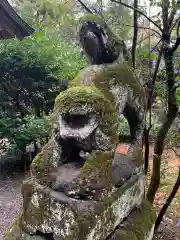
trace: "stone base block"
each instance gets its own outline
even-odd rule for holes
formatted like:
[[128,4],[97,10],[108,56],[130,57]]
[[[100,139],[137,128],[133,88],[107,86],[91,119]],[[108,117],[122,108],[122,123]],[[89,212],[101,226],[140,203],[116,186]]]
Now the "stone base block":
[[154,232],[154,228],[156,217],[155,211],[151,209],[151,205],[147,201],[143,201],[143,202],[139,208],[134,209],[132,213],[121,223],[111,235],[108,239],[109,240],[152,240],[153,238]]
[[[112,189],[112,192],[105,196],[103,202],[85,201],[69,198],[64,194],[45,188],[41,185],[37,184],[33,179],[24,182],[23,187],[23,212],[17,223],[10,229],[5,239],[12,240],[16,240],[39,239],[35,237],[39,234],[45,237],[50,236],[55,240],[105,240],[121,223],[130,213],[134,208],[139,206],[142,202],[144,197],[144,190],[145,178],[143,174],[138,174],[140,175],[134,176],[121,187]],[[25,236],[24,232],[30,234]],[[31,236],[36,238],[28,238]],[[19,235],[18,238],[14,235]]]

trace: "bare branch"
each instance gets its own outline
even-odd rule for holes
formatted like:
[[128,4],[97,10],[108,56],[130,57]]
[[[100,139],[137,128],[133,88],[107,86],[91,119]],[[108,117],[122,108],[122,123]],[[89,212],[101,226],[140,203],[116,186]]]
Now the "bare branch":
[[180,153],[176,152],[178,151],[173,148],[170,148],[176,155],[179,159],[180,157]]
[[[175,7],[174,6],[171,12],[168,20],[169,24],[170,29],[171,28],[173,23],[174,18],[177,11],[177,8]],[[177,7],[178,2],[177,0],[176,5]]]
[[148,18],[148,21],[152,23],[162,32],[162,28],[155,22],[144,13],[140,10],[138,9],[133,9],[135,8],[125,3],[120,0],[111,0],[111,2],[117,3],[122,5],[130,9],[135,10],[140,14],[146,18],[147,20]]
[[155,50],[162,40],[162,37],[153,48],[151,51],[152,52]]
[[145,37],[138,42],[138,44],[140,44],[144,41],[150,37],[154,36],[156,34],[154,33],[151,34]]
[[155,83],[156,80],[157,76],[157,75],[159,68],[159,67],[161,60],[163,52],[163,43],[162,46],[161,46],[157,61],[156,60],[156,65],[154,71],[154,73],[152,79],[152,84],[154,87]]
[[163,33],[166,33],[167,35],[169,27],[168,16],[169,2],[170,1],[165,1],[164,0],[162,9],[163,23],[163,31],[164,29]]
[[[171,48],[167,47],[164,48],[164,46],[163,46],[164,58],[165,62],[167,79],[168,97],[168,111],[166,117],[166,118],[160,129],[156,138],[154,150],[153,163],[153,172],[151,177],[151,181],[148,190],[147,195],[147,199],[152,203],[153,203],[158,187],[159,189],[160,179],[160,172],[161,158],[164,148],[164,141],[167,134],[173,122],[177,115],[178,109],[177,103],[176,100],[176,89],[174,88],[175,80],[174,72],[173,59],[173,53],[174,53]],[[165,44],[165,46],[168,46],[168,44]]]
[[80,0],[77,0],[84,8],[86,11],[92,14],[94,13]]
[[176,25],[180,20],[180,17],[178,17],[175,21],[172,27],[171,26],[171,30],[170,33],[171,33]]
[[178,39],[179,36],[180,38],[179,34],[180,22],[180,20],[179,19],[177,30],[176,34]]
[[133,69],[134,67],[135,69],[136,59],[135,60],[136,53],[137,40],[138,30],[138,23],[137,19],[138,21],[137,11],[135,9],[137,9],[138,5],[138,0],[134,0],[134,28],[133,28],[134,30],[133,37],[132,52],[131,50],[132,56]]
[[[161,38],[161,34],[156,30],[148,27],[142,26],[138,26],[139,29],[145,29],[153,31],[159,35]],[[125,24],[124,25],[124,26],[135,27],[133,25]]]
[[155,230],[157,230],[158,229],[161,222],[163,218],[163,217],[171,203],[179,189],[180,185],[180,168],[179,166],[179,170],[177,178],[172,190],[172,191],[169,196],[162,208],[156,220],[155,226]]
[[177,37],[176,41],[174,45],[175,46],[173,46],[171,51],[174,52],[175,52],[180,45],[180,37]]

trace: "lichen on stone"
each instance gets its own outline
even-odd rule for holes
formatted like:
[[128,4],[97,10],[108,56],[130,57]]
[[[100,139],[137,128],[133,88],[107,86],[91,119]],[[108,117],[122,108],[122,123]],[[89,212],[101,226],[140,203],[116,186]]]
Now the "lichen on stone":
[[140,206],[132,211],[132,212],[124,221],[116,230],[109,239],[110,240],[120,240],[118,239],[125,240],[131,240],[129,239],[138,240],[145,240],[148,236],[154,225],[156,217],[155,211],[153,210],[151,205],[148,201],[144,200]]
[[55,140],[56,139],[51,139],[43,148],[41,152],[38,154],[37,155],[32,162],[31,167],[31,172],[37,179],[42,185],[51,186],[51,184],[52,180],[49,177],[49,172],[56,169],[59,163],[61,150],[60,147]]
[[20,240],[21,238],[22,231],[21,227],[20,218],[21,214],[19,214],[19,216],[15,218],[7,231],[4,237],[4,240]]

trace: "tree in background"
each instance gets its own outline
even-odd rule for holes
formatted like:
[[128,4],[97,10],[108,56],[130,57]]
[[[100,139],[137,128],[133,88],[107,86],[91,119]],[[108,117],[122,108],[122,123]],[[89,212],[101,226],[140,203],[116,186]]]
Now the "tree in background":
[[[1,137],[8,137],[10,141],[16,144],[20,150],[24,151],[25,147],[24,146],[33,139],[37,139],[37,136],[44,138],[44,127],[46,126],[44,116],[49,114],[53,107],[55,98],[58,93],[66,88],[68,81],[74,78],[80,68],[85,67],[86,61],[80,56],[80,52],[77,47],[70,45],[56,35],[56,33],[49,35],[45,28],[44,31],[35,33],[35,34],[21,41],[17,40],[12,40],[2,43],[0,47],[0,115],[0,131]],[[36,134],[32,134],[33,125]],[[39,130],[35,129],[37,128],[36,124],[39,124]]]
[[[134,68],[136,68],[136,53],[137,41],[138,27],[137,12],[144,17],[149,21],[149,30],[151,30],[151,25],[153,28],[152,30],[158,33],[160,39],[158,39],[157,44],[152,48],[158,51],[155,66],[152,71],[153,72],[149,71],[149,79],[147,87],[147,91],[148,103],[147,109],[150,114],[150,123],[148,129],[145,130],[145,171],[147,172],[149,164],[149,132],[152,126],[151,119],[152,97],[155,86],[160,68],[159,69],[162,57],[164,61],[164,75],[163,77],[165,81],[166,91],[164,100],[166,103],[165,115],[162,123],[158,131],[156,136],[154,145],[153,164],[153,169],[150,183],[148,189],[147,194],[147,198],[152,204],[159,186],[160,182],[160,169],[163,151],[165,146],[166,141],[165,141],[169,131],[174,121],[177,116],[178,110],[178,106],[176,94],[176,90],[178,86],[176,83],[175,64],[175,58],[174,60],[175,53],[180,45],[180,20],[178,15],[180,6],[178,1],[161,0],[157,1],[150,1],[150,5],[154,7],[159,10],[155,16],[151,16],[143,11],[138,7],[138,0],[134,0],[134,5],[130,5],[125,2],[117,0],[111,0],[114,2],[118,3],[128,8],[133,10],[134,14],[134,29],[132,51],[132,56],[134,56],[132,59]],[[157,229],[169,205],[179,188],[180,184],[180,177],[179,174],[173,189],[164,206],[160,212],[156,222],[155,229]],[[151,58],[151,49],[150,34],[149,36],[149,62],[150,64]],[[152,66],[149,64],[149,69]]]

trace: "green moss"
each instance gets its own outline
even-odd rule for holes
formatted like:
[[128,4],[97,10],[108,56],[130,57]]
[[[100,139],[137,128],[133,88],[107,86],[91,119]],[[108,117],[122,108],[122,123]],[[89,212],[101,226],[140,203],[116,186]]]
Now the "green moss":
[[57,115],[60,113],[68,113],[71,109],[78,108],[83,109],[88,112],[95,113],[101,120],[100,125],[99,125],[102,132],[108,136],[112,142],[112,143],[117,142],[118,137],[117,134],[118,124],[116,110],[113,103],[111,102],[106,98],[104,96],[101,91],[94,86],[93,85],[89,86],[87,86],[81,85],[83,86],[69,88],[64,92],[62,93],[56,98],[54,110],[54,116],[57,120]]
[[77,106],[78,105],[82,106],[82,104],[86,104],[87,103],[91,107],[93,111],[96,110],[97,112],[101,111],[102,107],[103,107],[102,104],[98,104],[101,103],[98,101],[103,101],[103,103],[106,102],[106,106],[107,105],[111,104],[109,103],[108,102],[101,93],[100,91],[93,86],[88,86],[80,85],[82,86],[74,87],[70,88],[58,95],[58,96],[55,101],[55,111],[57,110],[61,112],[66,112],[68,111],[72,108]]
[[121,239],[122,240],[132,239],[135,240],[144,240],[150,232],[156,219],[156,215],[149,202],[145,200],[144,200],[141,206],[137,209],[133,211],[123,223],[123,227],[119,227],[115,235],[118,238],[112,238],[111,240]]
[[[114,225],[115,220],[115,216],[111,207],[112,201],[109,200],[108,202],[107,200],[105,205],[103,202],[98,202],[95,207],[93,211],[92,210],[85,212],[81,212],[81,214],[76,216],[77,225],[77,229],[75,229],[75,237],[77,232],[78,238],[79,239],[86,239],[88,234],[96,227],[95,236],[96,239],[99,239],[98,236],[99,235],[103,236],[101,235],[107,236],[107,229],[103,228],[105,227],[102,228],[102,226]],[[99,221],[102,223],[98,226],[100,227],[98,230],[97,225],[98,221]]]
[[[116,65],[118,64],[106,65],[108,66],[95,69],[97,68],[95,66],[89,67],[79,73],[75,79],[71,81],[69,87],[75,86],[79,86],[83,85],[87,86],[89,85],[93,85],[103,93],[105,97],[114,102],[113,96],[111,92],[110,91],[110,87],[117,86],[122,86],[130,88],[134,95],[136,98],[136,96],[142,99],[142,101],[145,105],[146,101],[146,97],[142,87],[134,69],[125,63]],[[88,79],[89,81],[85,80]]]
[[[32,232],[31,228],[29,229],[30,226],[35,227],[45,223],[43,222],[49,219],[49,211],[50,195],[48,191],[43,191],[37,184],[33,179],[28,179],[23,183],[22,192],[24,201],[23,202],[23,209],[21,217],[22,227],[22,229],[28,232]],[[33,195],[35,195],[35,199],[37,202],[38,206],[35,206],[32,201]]]
[[133,92],[135,98],[137,96],[139,97],[143,100],[144,104],[146,102],[146,98],[142,87],[138,78],[137,77],[135,72],[133,68],[132,68],[126,64],[121,64],[117,65],[115,64],[113,65],[108,65],[106,69],[104,71],[101,77],[102,77],[103,81],[104,82],[108,83],[110,79],[112,79],[114,80],[110,83],[113,85],[129,87]]
[[81,169],[81,173],[80,175],[82,179],[85,178],[93,173],[94,177],[100,180],[102,177],[105,182],[112,182],[112,160],[113,156],[112,152],[106,152],[98,151],[91,155],[91,156],[86,162],[82,168]]
[[[53,164],[56,160],[54,156],[53,155],[53,150],[57,150],[57,152],[59,151],[59,147],[55,141],[54,139],[52,140],[50,140],[43,148],[41,152],[36,156],[32,162],[31,167],[31,171],[34,177],[35,176],[37,178],[39,183],[43,185],[50,186],[51,186],[51,179],[49,179],[49,172],[54,168]],[[59,159],[57,155],[57,160]]]
[[124,230],[120,229],[122,230],[117,229],[114,233],[113,236],[108,240],[139,240],[136,236],[132,231],[128,231],[128,232]]
[[152,209],[152,205],[147,201],[143,201],[143,202],[140,207],[134,215],[133,221],[131,221],[134,225],[134,232],[135,232],[138,239],[140,239],[147,235],[150,231],[154,223],[155,223],[156,217],[155,211]]
[[20,218],[18,217],[14,219],[11,225],[7,231],[6,235],[4,236],[4,240],[19,240],[21,239],[21,235],[22,231],[20,227]]
[[142,166],[144,163],[143,153],[142,149],[138,148],[140,149],[137,148],[135,151],[134,155],[133,153],[133,159],[134,157],[133,161],[134,160],[137,166],[138,167]]
[[109,87],[110,87],[110,79],[107,79],[104,75],[104,66],[99,67],[95,66],[90,66],[79,73],[75,79],[70,82],[69,87],[77,87],[86,86],[86,87],[90,86],[95,89],[96,88],[102,93],[104,97],[108,99],[111,103],[115,105],[115,101]]
[[86,68],[85,68],[79,72],[75,78],[71,81],[69,82],[68,87],[69,88],[79,86],[81,85],[82,80],[86,74],[86,70],[90,68],[88,67]]
[[[96,151],[96,152],[92,154],[81,169],[79,180],[80,178],[80,180],[77,185],[77,187],[81,189],[81,187],[86,190],[86,187],[90,187],[92,186],[95,190],[96,188],[96,195],[98,199],[102,197],[103,192],[105,192],[109,191],[112,187],[112,161],[113,157],[112,152],[108,152]],[[79,183],[83,182],[82,183],[82,184]]]

